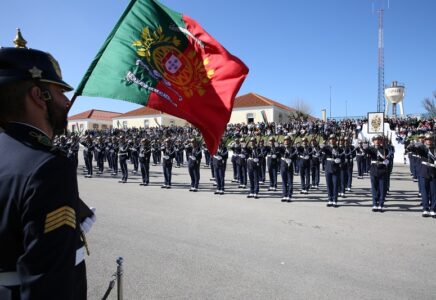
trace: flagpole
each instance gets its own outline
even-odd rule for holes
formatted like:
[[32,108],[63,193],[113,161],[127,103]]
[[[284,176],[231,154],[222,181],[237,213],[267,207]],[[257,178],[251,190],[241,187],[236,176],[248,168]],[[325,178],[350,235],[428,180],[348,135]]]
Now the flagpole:
[[68,111],[67,114],[73,105],[78,95],[76,94],[75,93],[70,101],[70,104],[68,110]]

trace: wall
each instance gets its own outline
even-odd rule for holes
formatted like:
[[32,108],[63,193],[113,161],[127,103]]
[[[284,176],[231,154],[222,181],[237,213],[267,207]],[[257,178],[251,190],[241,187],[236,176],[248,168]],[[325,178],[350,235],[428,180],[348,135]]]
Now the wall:
[[264,121],[261,112],[263,110],[265,111],[268,121],[268,122],[272,122],[274,119],[274,109],[270,106],[263,106],[265,107],[245,108],[234,108],[231,115],[229,122],[234,124],[239,123],[246,123],[247,125],[247,115],[248,113],[252,113],[254,117],[254,121],[255,123]]

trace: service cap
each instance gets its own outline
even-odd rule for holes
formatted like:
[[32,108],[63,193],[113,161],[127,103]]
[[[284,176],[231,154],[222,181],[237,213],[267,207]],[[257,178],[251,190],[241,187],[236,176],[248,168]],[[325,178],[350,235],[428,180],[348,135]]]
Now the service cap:
[[19,81],[30,80],[38,80],[42,82],[52,83],[62,86],[67,91],[71,91],[74,89],[70,85],[63,81],[60,67],[58,63],[51,54],[39,50],[24,48],[18,48],[6,47],[4,48],[0,48],[0,86],[5,85]]

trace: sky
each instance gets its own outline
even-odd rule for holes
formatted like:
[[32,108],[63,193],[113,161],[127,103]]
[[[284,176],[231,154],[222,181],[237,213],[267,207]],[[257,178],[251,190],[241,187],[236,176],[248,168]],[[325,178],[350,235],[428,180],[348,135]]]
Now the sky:
[[[377,110],[378,66],[378,18],[375,10],[379,7],[384,7],[385,85],[395,80],[406,86],[404,105],[406,114],[423,113],[422,100],[431,96],[436,89],[436,0],[385,0],[271,0],[267,1],[253,0],[160,0],[163,4],[196,20],[229,51],[241,59],[251,69],[238,94],[255,93],[292,107],[302,102],[308,106],[312,115],[321,117],[321,109],[327,109],[327,116],[338,117],[362,116]],[[0,0],[0,45],[4,47],[11,46],[16,33],[16,28],[20,27],[29,47],[50,52],[60,63],[64,80],[76,88],[91,62],[128,4],[129,0],[76,0],[72,1],[56,0]],[[86,97],[78,97],[69,115],[73,115],[92,108],[123,113],[140,107],[135,104],[117,100]]]

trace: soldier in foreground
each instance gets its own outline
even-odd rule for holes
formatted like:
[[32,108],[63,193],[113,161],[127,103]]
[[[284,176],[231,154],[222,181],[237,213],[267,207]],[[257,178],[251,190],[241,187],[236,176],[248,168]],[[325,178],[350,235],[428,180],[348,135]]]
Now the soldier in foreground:
[[371,209],[375,212],[383,212],[384,208],[384,203],[386,195],[386,181],[387,171],[389,162],[388,157],[388,149],[382,145],[383,137],[379,135],[373,137],[373,145],[364,150],[370,156],[371,160],[370,174],[371,182],[371,187],[373,203],[373,208]]
[[70,104],[64,93],[74,89],[62,80],[59,66],[52,56],[45,52],[24,48],[25,43],[21,48],[0,48],[0,125],[6,132],[0,135],[0,197],[0,243],[1,247],[0,266],[0,300],[19,299],[87,299],[87,290],[84,243],[82,232],[89,230],[95,218],[86,206],[87,218],[83,218],[80,210],[82,202],[79,197],[75,166],[62,152],[53,150],[52,141],[55,134],[61,134],[67,126],[67,114]]

